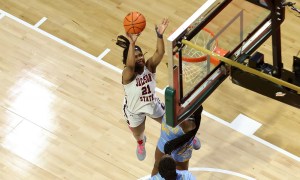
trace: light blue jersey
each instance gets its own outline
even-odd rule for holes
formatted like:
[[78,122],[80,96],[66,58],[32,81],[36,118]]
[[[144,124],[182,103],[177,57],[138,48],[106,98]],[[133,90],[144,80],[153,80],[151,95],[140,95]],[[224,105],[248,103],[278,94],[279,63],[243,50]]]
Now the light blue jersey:
[[[164,147],[167,141],[172,140],[183,135],[184,133],[181,127],[180,126],[172,127],[167,125],[166,122],[165,118],[162,119],[161,130],[161,134],[157,145],[159,150],[164,153]],[[190,159],[192,155],[192,151],[193,149],[192,144],[193,140],[191,138],[191,140],[181,147],[173,151],[171,155],[174,160],[178,162],[184,162]]]
[[[185,170],[176,170],[177,174],[177,176],[176,180],[196,180],[196,179],[189,171]],[[163,180],[165,179],[161,177],[159,173],[157,174],[153,176],[152,176],[150,180]]]

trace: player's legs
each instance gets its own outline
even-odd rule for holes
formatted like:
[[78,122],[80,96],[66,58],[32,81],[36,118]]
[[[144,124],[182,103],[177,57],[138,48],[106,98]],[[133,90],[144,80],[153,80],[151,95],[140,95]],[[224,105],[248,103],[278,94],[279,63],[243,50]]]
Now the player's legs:
[[162,102],[158,99],[160,98],[157,98],[154,103],[154,105],[153,114],[147,114],[149,117],[160,123],[162,122],[162,118],[164,117],[165,111],[165,107],[164,103],[160,103]]
[[151,118],[153,119],[161,124],[162,123],[163,115],[161,117],[155,118]]
[[153,169],[151,175],[152,176],[156,175],[158,172],[158,167],[160,159],[165,155],[165,154],[160,151],[158,147],[156,147],[155,154],[155,161]]
[[129,127],[133,134],[134,138],[138,141],[139,141],[144,139],[145,123],[145,119],[141,124],[136,127],[130,127],[129,125]]
[[144,113],[138,114],[134,114],[128,111],[128,109],[124,108],[124,116],[127,123],[133,135],[137,142],[137,145],[136,154],[139,160],[144,160],[146,156],[146,152],[145,147],[146,137],[144,136],[145,124],[146,115]]
[[[195,123],[193,119],[187,119],[180,123],[180,126],[185,133],[186,133],[194,129],[195,127],[196,129],[196,127]],[[201,143],[199,139],[195,136],[193,140],[193,149],[198,150],[201,148]]]
[[193,130],[193,128],[194,130],[196,126],[193,120],[191,120],[187,119],[187,120],[182,121],[179,125],[185,133],[186,133]]
[[145,142],[146,144],[146,136],[144,135],[145,125],[145,119],[141,124],[136,127],[130,127],[129,125],[130,130],[132,131],[133,135],[137,142],[137,147],[136,152],[137,158],[141,161],[145,159],[146,155]]

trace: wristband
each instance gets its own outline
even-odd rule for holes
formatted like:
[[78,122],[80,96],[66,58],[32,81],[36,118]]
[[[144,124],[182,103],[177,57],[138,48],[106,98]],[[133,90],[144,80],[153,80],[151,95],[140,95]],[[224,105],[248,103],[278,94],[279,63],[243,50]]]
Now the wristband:
[[157,38],[158,38],[162,39],[163,37],[163,35],[158,33],[157,34]]
[[155,29],[156,30],[157,38],[163,39],[161,38],[163,38],[163,34],[158,33],[157,29],[158,30],[157,26]]

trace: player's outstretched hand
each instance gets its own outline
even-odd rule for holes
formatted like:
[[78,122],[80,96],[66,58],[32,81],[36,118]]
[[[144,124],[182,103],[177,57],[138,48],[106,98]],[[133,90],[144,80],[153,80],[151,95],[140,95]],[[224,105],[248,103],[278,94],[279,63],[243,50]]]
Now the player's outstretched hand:
[[162,36],[166,29],[169,23],[169,22],[168,18],[163,18],[162,22],[160,23],[162,24],[156,25],[155,26],[156,31],[159,37],[160,34]]

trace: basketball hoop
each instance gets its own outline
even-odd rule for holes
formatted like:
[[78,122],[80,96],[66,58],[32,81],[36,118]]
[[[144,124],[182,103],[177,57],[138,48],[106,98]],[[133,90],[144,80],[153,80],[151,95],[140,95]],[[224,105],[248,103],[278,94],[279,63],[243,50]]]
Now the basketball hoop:
[[[211,56],[209,56],[200,51],[188,46],[184,46],[182,49],[182,63],[183,81],[185,88],[185,89],[189,91],[191,86],[192,87],[196,85],[195,84],[202,80],[211,70],[211,68],[213,68],[217,66],[220,62],[218,59]],[[206,28],[204,28],[189,41],[197,45],[207,48],[207,49],[216,53],[222,56],[224,56],[228,51],[225,50],[219,47],[218,48],[218,43],[217,39],[214,39],[214,33],[210,30]],[[175,55],[178,60],[179,56],[177,52]]]
[[[202,62],[208,60],[208,56],[202,52],[194,49],[187,46],[185,46],[182,50],[182,60],[186,62],[193,63]],[[215,36],[213,32],[206,28],[202,28],[204,29],[201,31],[191,40],[189,41],[197,45],[207,48],[206,46],[213,37]],[[209,50],[214,52],[222,56],[224,56],[228,51],[225,50],[219,47],[218,46],[218,42],[216,38],[210,45],[208,48],[208,51]],[[213,57],[209,57],[210,63],[216,66],[221,62],[217,59]],[[176,58],[180,58],[179,57],[178,53],[175,54]]]

